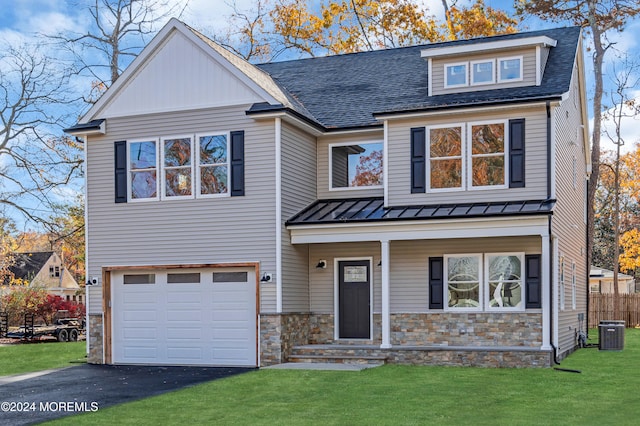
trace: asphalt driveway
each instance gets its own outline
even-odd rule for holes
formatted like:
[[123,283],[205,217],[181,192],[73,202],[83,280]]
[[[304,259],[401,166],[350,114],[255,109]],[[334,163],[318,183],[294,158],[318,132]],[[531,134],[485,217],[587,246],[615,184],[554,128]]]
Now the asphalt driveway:
[[37,423],[83,412],[95,411],[111,406],[152,396],[253,370],[249,368],[176,367],[122,366],[80,365],[29,378],[19,377],[0,380],[0,425],[23,425]]

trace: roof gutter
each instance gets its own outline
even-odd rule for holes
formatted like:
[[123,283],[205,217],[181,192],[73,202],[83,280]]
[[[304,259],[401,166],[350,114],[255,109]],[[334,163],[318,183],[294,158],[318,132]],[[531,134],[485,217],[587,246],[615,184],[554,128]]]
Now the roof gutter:
[[373,116],[377,119],[409,118],[413,116],[422,116],[426,114],[444,114],[448,113],[452,110],[460,110],[467,109],[477,111],[477,107],[481,106],[484,107],[483,111],[499,110],[504,109],[511,108],[515,106],[522,106],[523,103],[530,107],[542,106],[551,102],[559,102],[563,99],[561,95],[554,95],[550,96],[523,98],[510,100],[496,101],[486,101],[471,103],[464,103],[452,105],[430,106],[423,107],[401,111],[374,112]]

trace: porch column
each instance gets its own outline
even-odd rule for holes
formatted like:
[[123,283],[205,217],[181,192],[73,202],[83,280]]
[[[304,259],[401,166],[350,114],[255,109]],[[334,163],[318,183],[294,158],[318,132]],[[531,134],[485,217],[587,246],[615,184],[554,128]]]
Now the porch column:
[[382,338],[381,349],[391,348],[390,337],[390,265],[389,244],[389,240],[381,240],[381,303],[382,309],[381,316]]
[[550,344],[551,326],[551,292],[550,287],[551,283],[550,264],[550,240],[549,235],[542,235],[541,259],[542,293],[542,343],[541,350],[551,350],[552,348]]

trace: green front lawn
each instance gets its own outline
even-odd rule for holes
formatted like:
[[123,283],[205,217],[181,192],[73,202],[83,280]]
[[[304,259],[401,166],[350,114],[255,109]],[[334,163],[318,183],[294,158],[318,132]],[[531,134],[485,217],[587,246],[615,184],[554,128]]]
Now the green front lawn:
[[70,366],[86,362],[86,342],[43,342],[19,344],[14,344],[7,346],[0,346],[0,376],[10,375]]
[[59,424],[90,425],[136,424],[176,424],[303,425],[307,424],[368,425],[429,424],[472,425],[521,425],[608,424],[625,425],[638,424],[640,417],[640,330],[627,330],[624,351],[600,351],[596,348],[581,349],[562,362],[561,368],[581,370],[580,374],[549,369],[497,369],[454,367],[419,367],[390,365],[360,372],[305,371],[297,370],[262,370],[200,385],[163,395],[60,420]]

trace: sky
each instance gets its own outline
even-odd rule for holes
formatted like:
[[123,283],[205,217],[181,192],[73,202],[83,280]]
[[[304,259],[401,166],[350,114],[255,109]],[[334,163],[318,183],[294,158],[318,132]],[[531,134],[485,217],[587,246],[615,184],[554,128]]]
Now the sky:
[[[72,29],[77,33],[86,33],[90,24],[90,17],[82,5],[92,2],[85,0],[0,0],[0,43],[16,44],[23,40],[31,40],[34,34],[53,34],[66,30]],[[203,32],[220,30],[228,25],[228,17],[232,11],[231,4],[234,0],[189,0],[188,6],[178,18]],[[640,57],[640,19],[629,24],[623,34],[613,36],[618,51],[627,53],[632,57]],[[640,123],[633,119],[627,119],[623,126],[623,135],[628,144],[622,150],[631,150],[635,142],[640,140]],[[525,29],[532,30],[570,25],[560,23],[546,22],[533,18],[529,18],[520,25]],[[443,18],[443,9],[441,0],[419,0],[437,18]],[[485,0],[485,5],[513,13],[513,0]],[[238,9],[250,14],[255,5],[254,0],[235,0]],[[592,70],[589,52],[585,51],[587,87],[592,87]],[[611,88],[610,67],[615,55],[608,54],[607,68],[605,72],[605,86]],[[602,143],[604,149],[614,149],[614,145],[603,136]],[[81,80],[77,82],[79,92],[84,89],[90,82]],[[458,0],[458,4],[470,4],[473,0]],[[63,195],[69,196],[76,190],[72,189]],[[640,86],[635,94],[640,98]],[[606,97],[605,104],[612,104]]]

